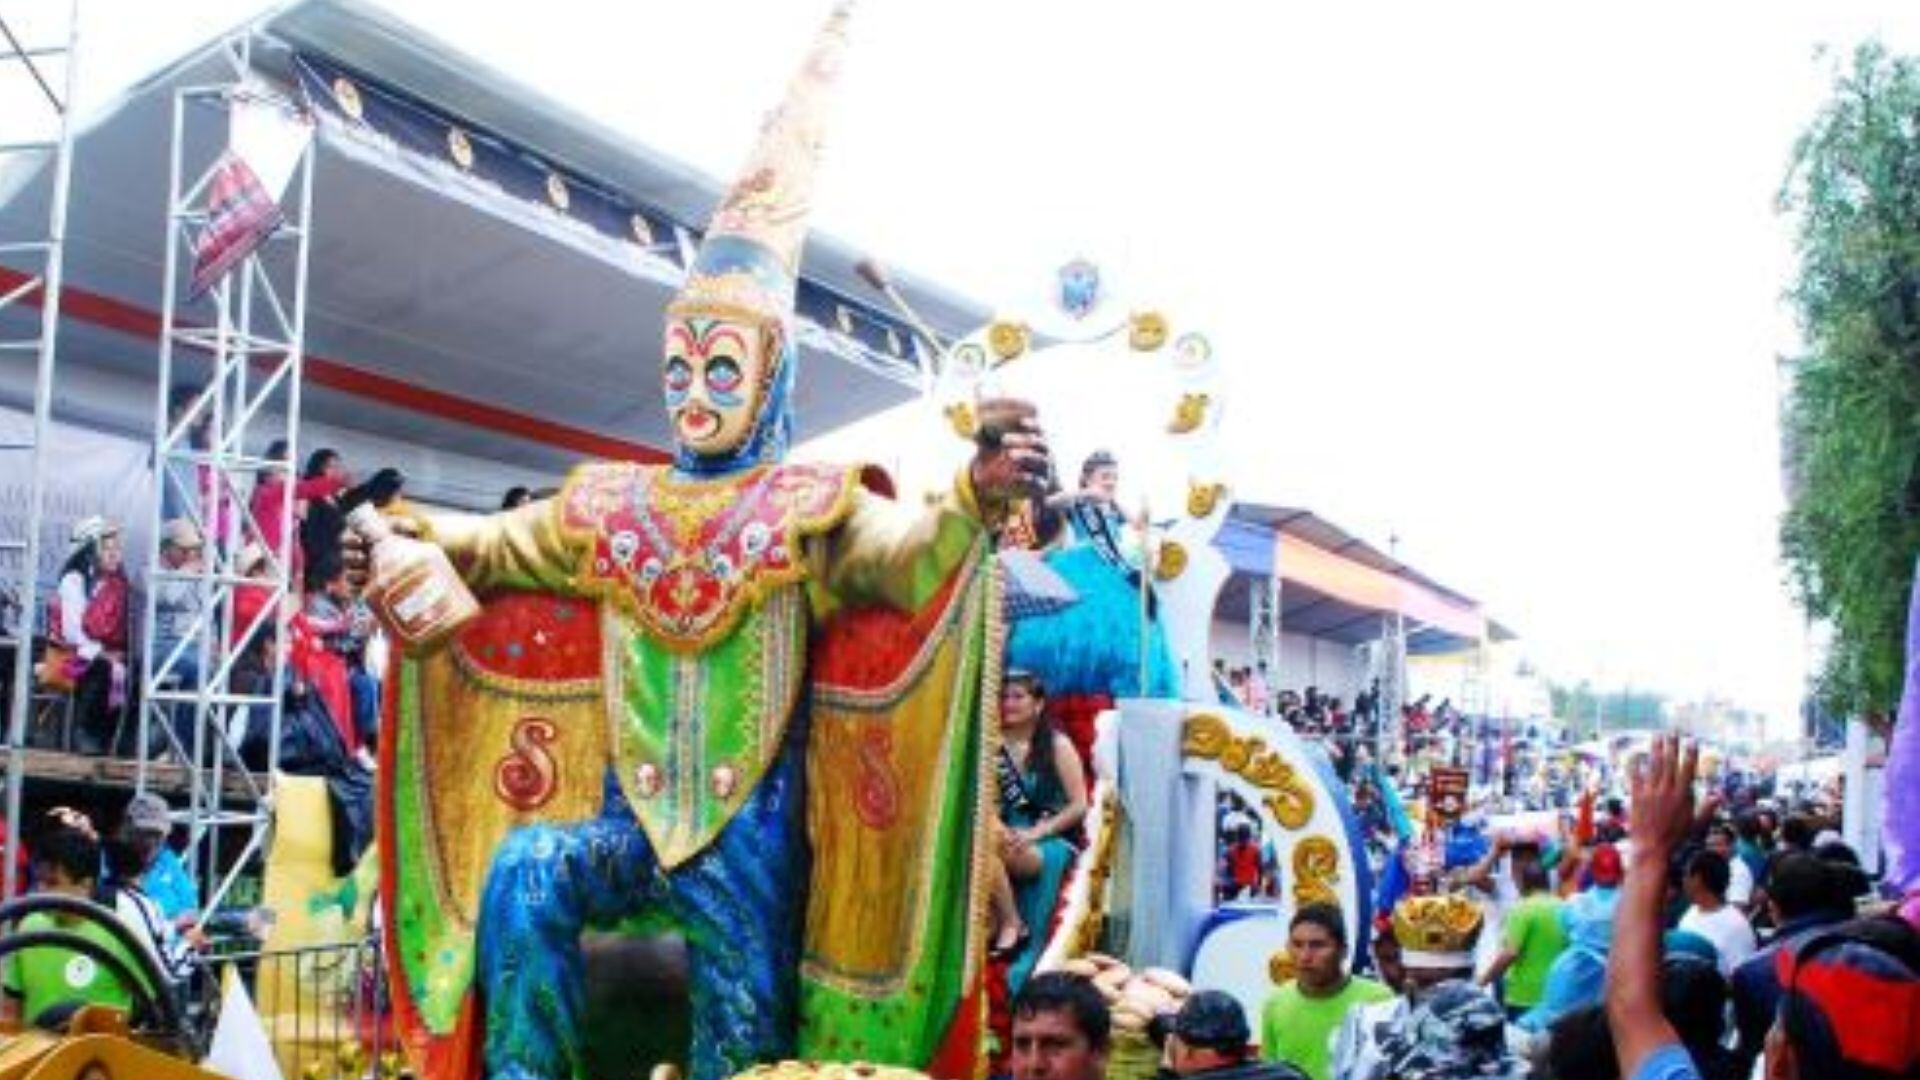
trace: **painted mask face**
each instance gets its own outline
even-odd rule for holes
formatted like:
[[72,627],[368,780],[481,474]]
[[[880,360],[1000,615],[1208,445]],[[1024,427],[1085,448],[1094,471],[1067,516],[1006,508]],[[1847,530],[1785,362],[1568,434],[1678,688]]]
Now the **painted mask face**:
[[723,456],[736,450],[751,436],[766,398],[772,362],[773,336],[754,323],[700,315],[669,318],[665,336],[663,380],[666,406],[675,441],[699,456]]

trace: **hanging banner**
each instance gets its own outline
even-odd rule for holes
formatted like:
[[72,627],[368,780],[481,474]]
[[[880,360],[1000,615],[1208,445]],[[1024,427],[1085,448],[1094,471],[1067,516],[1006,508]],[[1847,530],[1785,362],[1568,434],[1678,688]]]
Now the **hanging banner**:
[[1464,813],[1467,805],[1470,781],[1470,775],[1468,769],[1446,766],[1435,766],[1430,769],[1428,777],[1428,804],[1430,817],[1433,822],[1439,824],[1451,823],[1458,820]]
[[230,144],[216,167],[206,195],[207,221],[192,241],[194,259],[189,296],[198,297],[267,239],[285,220],[279,202],[314,133],[311,124],[291,114],[286,106],[261,91],[242,90],[230,101]]

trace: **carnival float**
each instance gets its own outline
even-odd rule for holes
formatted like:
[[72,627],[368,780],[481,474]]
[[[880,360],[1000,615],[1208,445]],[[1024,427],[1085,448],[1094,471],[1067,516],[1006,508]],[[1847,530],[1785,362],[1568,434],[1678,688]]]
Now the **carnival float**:
[[[662,380],[678,446],[672,466],[588,463],[551,500],[486,518],[432,517],[419,530],[482,598],[479,616],[452,633],[404,625],[408,600],[386,603],[396,637],[423,642],[401,665],[381,752],[380,899],[401,1036],[421,1076],[578,1076],[590,1047],[584,931],[655,940],[684,979],[684,1009],[623,1008],[622,1026],[684,1018],[673,1058],[702,1080],[789,1058],[874,1062],[969,1078],[989,1067],[1008,992],[1035,970],[1104,963],[1121,1021],[1138,1026],[1186,972],[1258,1009],[1295,905],[1337,902],[1358,937],[1371,891],[1352,816],[1326,762],[1278,723],[1220,704],[1210,685],[1208,625],[1227,566],[1210,541],[1227,513],[1232,485],[1216,445],[1226,386],[1208,336],[1154,309],[1123,305],[1083,260],[1061,272],[1055,309],[1009,316],[942,348],[928,402],[954,437],[954,480],[922,506],[891,500],[892,481],[871,468],[786,463],[795,379],[790,305],[826,104],[844,46],[844,12],[823,33],[711,225],[667,322]],[[1023,841],[1041,849],[1017,939],[991,913],[1027,768],[1008,759],[1001,726],[1017,687],[1045,699],[1091,782],[1083,820],[1055,829],[1046,813],[1020,822]],[[431,573],[387,538],[374,545],[375,592],[397,595]],[[1071,491],[1048,461],[1023,401],[1039,407],[1055,461],[1081,465]],[[1073,406],[1100,385],[1125,388],[1094,410]],[[444,594],[413,599],[415,617],[452,608]]]

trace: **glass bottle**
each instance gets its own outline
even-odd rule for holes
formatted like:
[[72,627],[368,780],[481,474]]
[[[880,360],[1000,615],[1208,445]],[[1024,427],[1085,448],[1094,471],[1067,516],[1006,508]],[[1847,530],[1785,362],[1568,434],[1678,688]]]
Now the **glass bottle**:
[[367,600],[382,622],[408,652],[424,651],[442,644],[480,613],[479,603],[454,568],[444,551],[434,544],[398,534],[374,506],[362,505],[347,515],[348,525],[369,545],[370,578]]

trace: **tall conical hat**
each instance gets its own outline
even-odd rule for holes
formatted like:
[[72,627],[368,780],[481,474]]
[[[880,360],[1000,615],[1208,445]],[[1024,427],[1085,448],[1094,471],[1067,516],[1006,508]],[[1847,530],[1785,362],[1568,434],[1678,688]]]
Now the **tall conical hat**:
[[669,314],[703,313],[756,320],[783,321],[790,316],[812,198],[816,167],[824,136],[828,99],[836,83],[845,46],[851,3],[834,10],[802,66],[790,82],[784,100],[767,121],[743,171],[717,209],[680,293],[668,307]]

